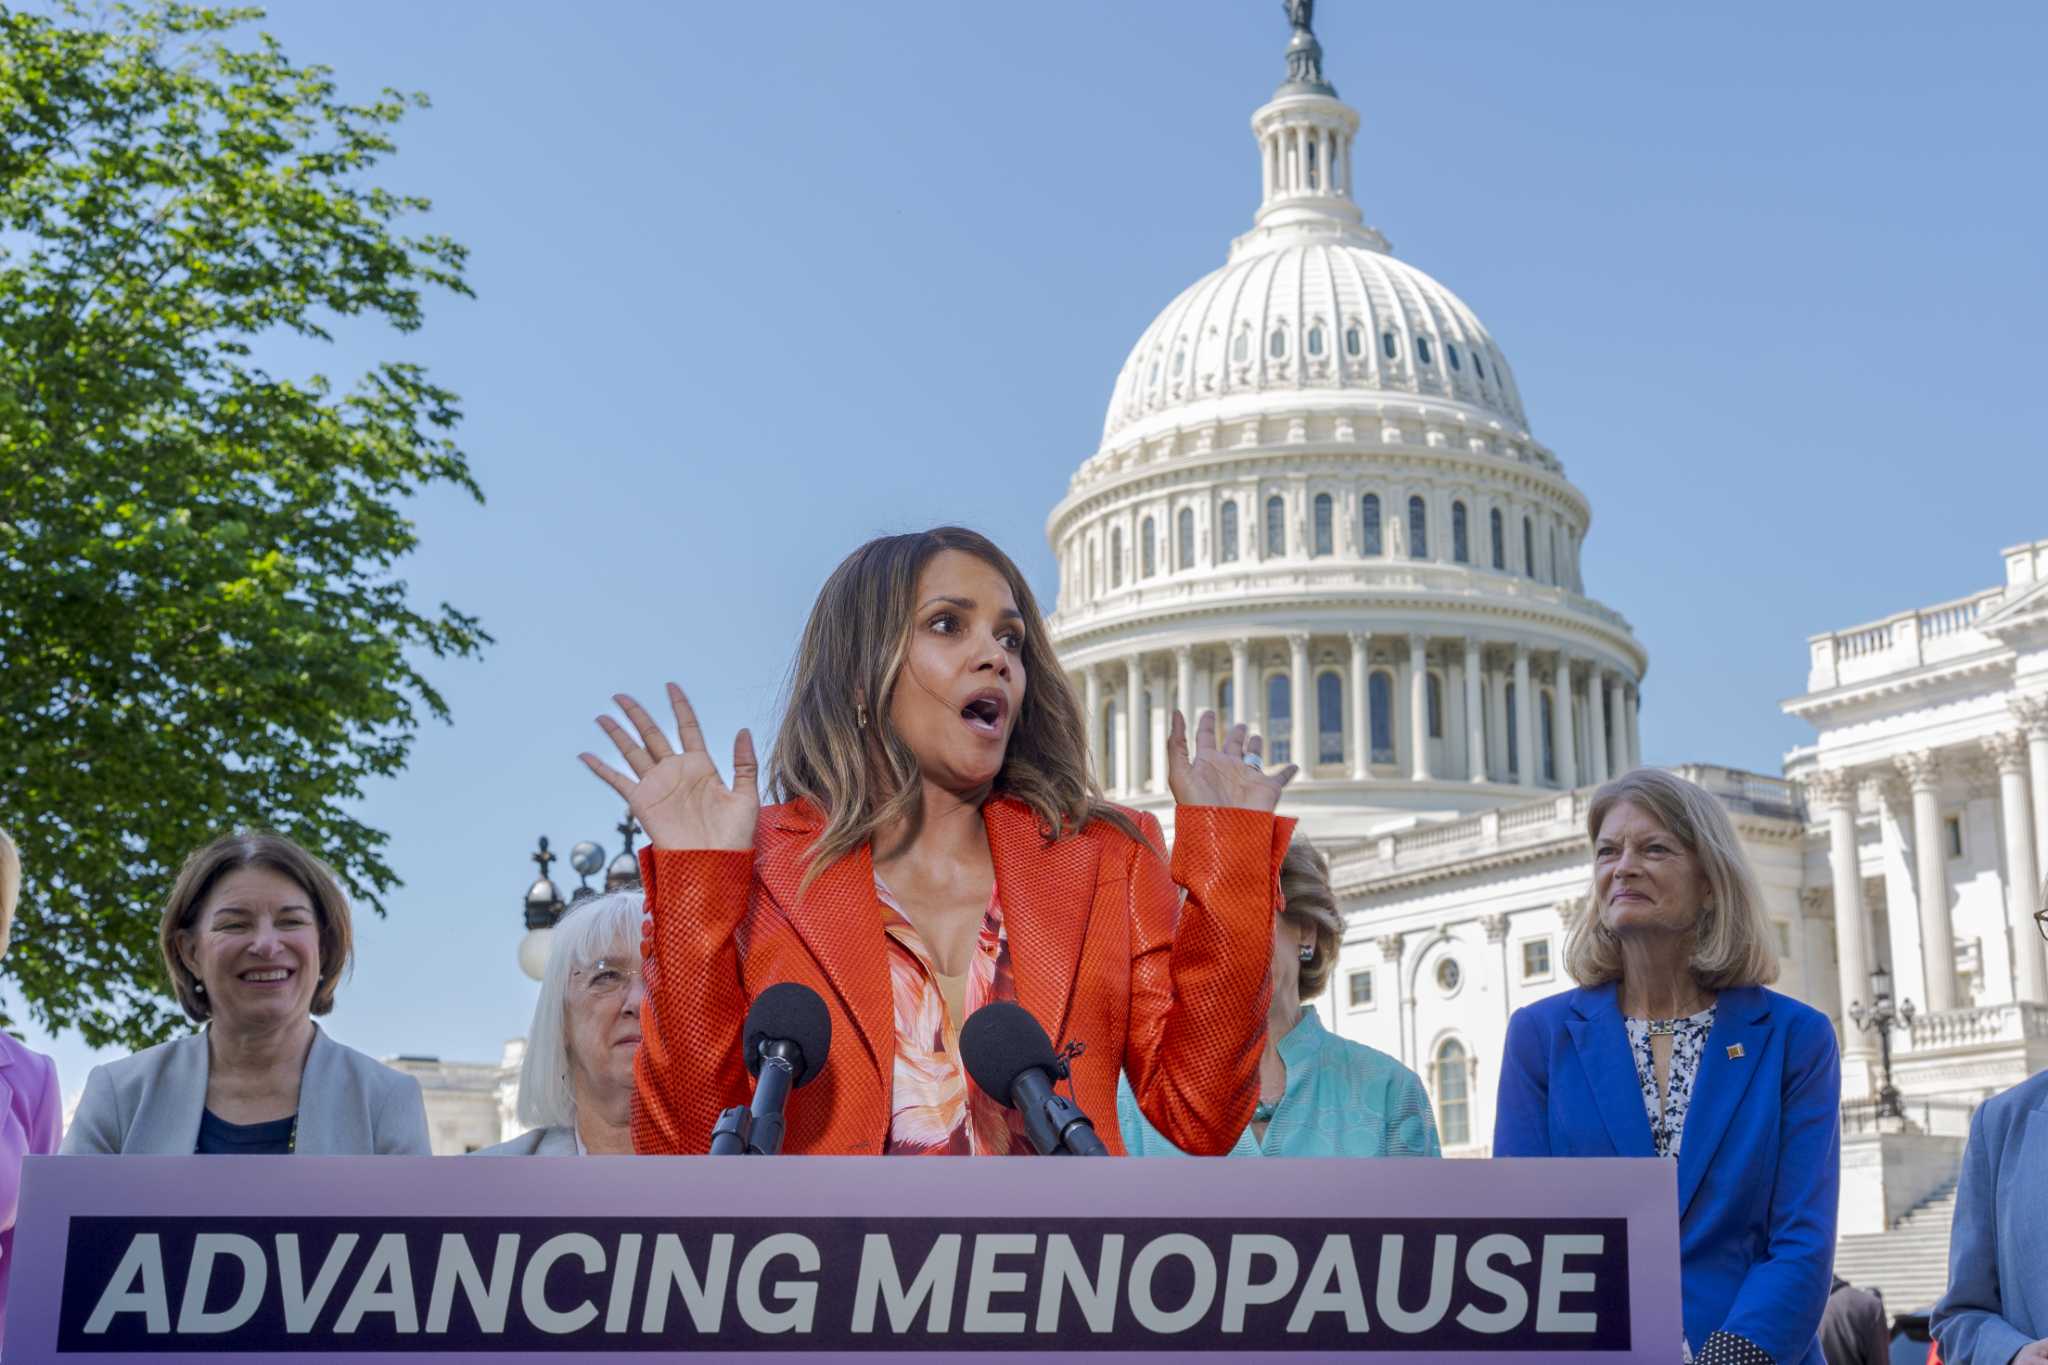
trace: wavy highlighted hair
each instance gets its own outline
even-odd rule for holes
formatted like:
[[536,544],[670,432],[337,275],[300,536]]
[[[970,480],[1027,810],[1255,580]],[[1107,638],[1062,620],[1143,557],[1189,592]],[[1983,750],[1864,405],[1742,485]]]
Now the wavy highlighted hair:
[[[776,801],[809,801],[827,821],[806,866],[805,884],[838,858],[872,840],[876,831],[903,820],[906,842],[922,827],[921,767],[909,746],[889,725],[891,701],[909,652],[918,580],[927,563],[948,549],[977,557],[1003,576],[1023,619],[1022,664],[1026,685],[1002,764],[987,794],[1009,796],[1031,807],[1048,841],[1100,818],[1139,839],[1131,819],[1104,799],[1090,772],[1083,709],[1051,647],[1044,618],[1021,571],[992,541],[972,530],[948,526],[870,540],[845,558],[822,587],[804,630],[788,683],[781,724],[767,765],[769,790]],[[863,698],[874,743],[858,711]]]
[[[1626,801],[1650,815],[1696,859],[1710,887],[1697,919],[1691,969],[1700,986],[1713,990],[1770,984],[1778,978],[1779,965],[1767,933],[1757,881],[1722,803],[1697,784],[1660,769],[1639,767],[1604,785],[1594,795],[1586,816],[1589,844],[1597,845],[1600,829],[1615,806]],[[1572,929],[1565,947],[1565,969],[1581,987],[1621,980],[1624,971],[1619,940],[1606,926],[1604,910],[1597,898],[1597,873],[1588,894],[1589,908]]]

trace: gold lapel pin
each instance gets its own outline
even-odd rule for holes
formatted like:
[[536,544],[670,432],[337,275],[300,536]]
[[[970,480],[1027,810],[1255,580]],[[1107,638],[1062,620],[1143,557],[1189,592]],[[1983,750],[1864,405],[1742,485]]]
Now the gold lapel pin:
[[1727,1047],[1727,1057],[1731,1060],[1741,1059],[1746,1055],[1744,1045],[1737,1043]]

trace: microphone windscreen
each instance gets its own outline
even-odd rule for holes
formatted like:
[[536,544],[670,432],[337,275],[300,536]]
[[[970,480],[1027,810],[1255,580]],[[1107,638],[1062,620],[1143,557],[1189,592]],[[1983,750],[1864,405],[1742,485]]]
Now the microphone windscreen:
[[758,1076],[763,1063],[759,1049],[763,1040],[785,1040],[795,1045],[801,1054],[801,1063],[793,1078],[793,1086],[800,1087],[821,1071],[829,1052],[831,1036],[831,1016],[819,993],[800,983],[782,982],[769,987],[753,999],[744,1023],[743,1054],[749,1072]]
[[1006,1106],[1011,1104],[1013,1086],[1020,1073],[1037,1067],[1050,1075],[1056,1071],[1057,1063],[1049,1037],[1035,1017],[1017,1003],[1000,1001],[988,1004],[969,1015],[960,1033],[960,1048],[966,1069],[977,1087]]

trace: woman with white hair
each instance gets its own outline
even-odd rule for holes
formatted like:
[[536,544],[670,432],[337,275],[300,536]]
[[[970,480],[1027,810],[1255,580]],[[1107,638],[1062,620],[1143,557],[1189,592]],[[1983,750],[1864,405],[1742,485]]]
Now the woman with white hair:
[[634,1061],[640,1042],[644,996],[640,949],[644,898],[635,891],[599,896],[571,909],[555,926],[522,1067],[517,1115],[532,1130],[477,1154],[496,1156],[630,1155],[633,1151],[630,1127]]

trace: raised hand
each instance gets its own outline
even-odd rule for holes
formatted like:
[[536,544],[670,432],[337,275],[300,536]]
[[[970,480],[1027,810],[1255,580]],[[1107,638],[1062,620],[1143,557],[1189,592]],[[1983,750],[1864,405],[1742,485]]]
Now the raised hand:
[[578,755],[584,764],[625,799],[655,848],[698,850],[751,850],[759,811],[756,756],[749,731],[742,729],[734,740],[734,779],[728,788],[710,757],[692,707],[680,686],[669,682],[667,690],[677,724],[681,752],[672,751],[656,720],[632,697],[620,693],[613,698],[638,732],[638,740],[608,714],[596,718],[633,774],[629,777],[587,752]]
[[1219,806],[1270,812],[1276,808],[1282,789],[1299,771],[1293,763],[1271,773],[1245,762],[1247,751],[1256,757],[1263,744],[1241,724],[1230,727],[1219,743],[1217,719],[1213,711],[1203,711],[1197,724],[1193,757],[1189,752],[1185,718],[1177,709],[1173,714],[1167,748],[1169,785],[1177,804]]

